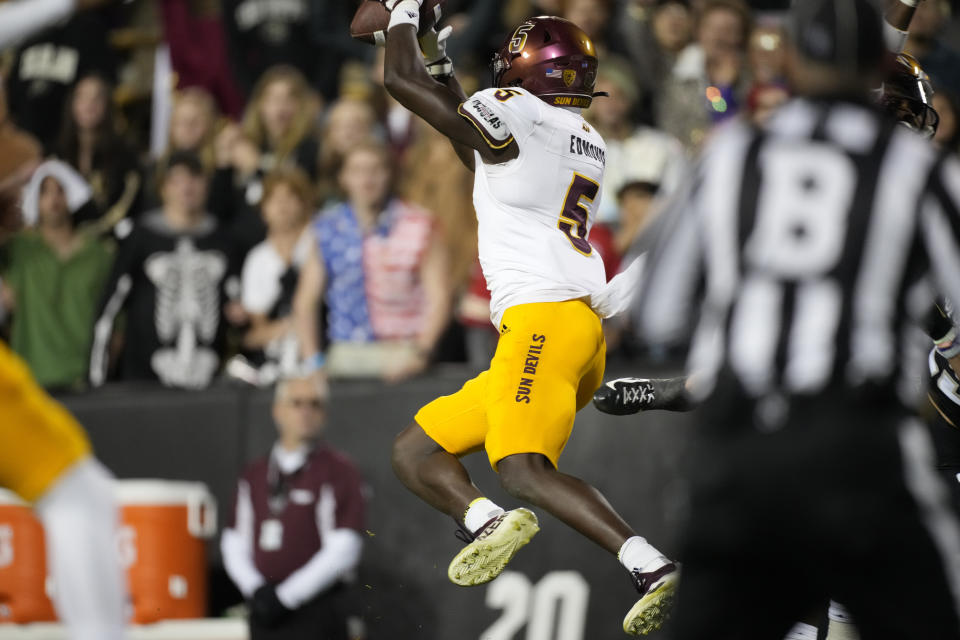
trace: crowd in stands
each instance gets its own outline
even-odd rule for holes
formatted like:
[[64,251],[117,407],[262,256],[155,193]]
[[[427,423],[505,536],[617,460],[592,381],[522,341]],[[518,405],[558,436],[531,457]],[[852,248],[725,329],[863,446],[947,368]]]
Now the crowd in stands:
[[[154,380],[173,387],[201,390],[223,374],[262,386],[295,369],[305,354],[323,351],[328,375],[397,381],[419,374],[436,362],[459,361],[483,367],[496,343],[483,276],[477,261],[471,175],[442,136],[394,102],[382,87],[382,50],[354,41],[347,34],[354,3],[337,0],[135,0],[82,12],[0,54],[0,190],[22,192],[23,228],[0,224],[0,332],[48,389],[81,390],[113,380]],[[601,61],[597,90],[607,92],[584,115],[606,139],[606,170],[601,207],[590,240],[604,258],[608,279],[624,266],[659,200],[674,191],[712,128],[740,116],[761,122],[790,96],[783,77],[783,34],[773,2],[730,0],[449,0],[447,21],[454,29],[448,50],[467,93],[488,85],[487,57],[525,16],[543,14],[567,16],[595,39]],[[907,47],[932,77],[941,124],[935,142],[945,149],[960,150],[960,55],[949,0],[925,0],[917,10]],[[630,351],[629,328],[610,326],[612,354]]]

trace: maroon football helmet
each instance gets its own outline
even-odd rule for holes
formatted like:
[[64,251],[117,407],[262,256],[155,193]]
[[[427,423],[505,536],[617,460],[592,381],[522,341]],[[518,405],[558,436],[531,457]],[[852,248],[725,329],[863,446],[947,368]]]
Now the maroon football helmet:
[[598,65],[595,47],[589,36],[573,23],[562,18],[550,16],[541,16],[528,19],[518,27],[494,56],[491,63],[494,85],[499,88],[520,87],[539,97],[551,105],[562,106],[589,107],[593,99]]

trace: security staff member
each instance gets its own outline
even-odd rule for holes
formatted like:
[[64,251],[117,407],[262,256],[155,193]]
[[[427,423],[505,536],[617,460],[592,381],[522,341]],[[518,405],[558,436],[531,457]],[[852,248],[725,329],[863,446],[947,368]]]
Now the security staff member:
[[225,569],[248,602],[250,609],[249,623],[252,640],[344,640],[348,637],[344,584],[350,580],[361,558],[364,509],[361,477],[351,461],[321,442],[327,398],[326,390],[312,378],[283,380],[277,385],[273,413],[280,437],[269,455],[250,464],[239,480],[231,525],[223,532],[221,547]]

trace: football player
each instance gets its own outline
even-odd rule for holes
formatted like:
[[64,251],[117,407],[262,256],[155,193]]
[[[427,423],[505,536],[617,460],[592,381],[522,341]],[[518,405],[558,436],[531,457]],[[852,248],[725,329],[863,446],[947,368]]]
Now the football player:
[[[117,514],[110,474],[92,457],[90,444],[82,428],[68,412],[40,389],[29,373],[25,364],[4,344],[0,341],[0,487],[8,488],[33,505],[44,526],[48,554],[48,566],[56,585],[54,600],[60,619],[65,623],[69,640],[120,640],[124,635],[126,593],[123,575],[115,545]],[[0,220],[7,220],[17,213],[12,210],[19,206],[14,198],[0,194]]]
[[558,470],[558,460],[572,429],[576,411],[586,405],[602,379],[606,352],[601,322],[605,276],[602,260],[587,240],[601,192],[605,158],[604,141],[580,114],[592,101],[598,63],[593,41],[573,23],[556,17],[534,17],[519,25],[492,59],[494,87],[466,97],[445,54],[446,29],[417,40],[419,0],[387,0],[392,13],[386,41],[385,86],[395,99],[449,137],[463,162],[475,172],[474,202],[479,224],[479,257],[491,294],[491,316],[501,335],[490,367],[452,395],[436,399],[417,412],[414,422],[396,438],[392,460],[397,475],[414,494],[463,525],[469,543],[451,562],[447,575],[457,585],[477,585],[493,579],[538,530],[537,516],[523,507],[506,512],[480,493],[458,458],[483,449],[508,494],[544,509],[620,558],[641,596],[622,623],[628,633],[643,634],[660,627],[673,598],[677,567],[629,526],[591,485]]

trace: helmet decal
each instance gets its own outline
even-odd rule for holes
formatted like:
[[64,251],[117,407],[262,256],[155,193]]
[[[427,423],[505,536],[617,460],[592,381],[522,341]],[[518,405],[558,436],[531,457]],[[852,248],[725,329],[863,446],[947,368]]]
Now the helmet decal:
[[508,49],[509,53],[514,54],[519,54],[523,49],[527,42],[528,32],[536,25],[532,22],[528,21],[521,24],[514,33],[510,41]]
[[564,69],[562,73],[562,79],[565,85],[569,87],[573,84],[576,79],[577,74],[576,70],[572,69]]

